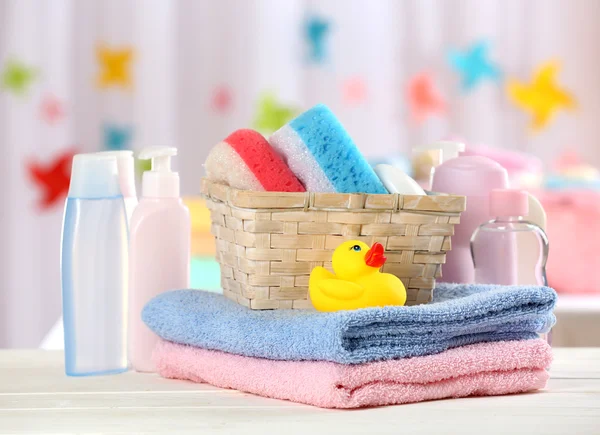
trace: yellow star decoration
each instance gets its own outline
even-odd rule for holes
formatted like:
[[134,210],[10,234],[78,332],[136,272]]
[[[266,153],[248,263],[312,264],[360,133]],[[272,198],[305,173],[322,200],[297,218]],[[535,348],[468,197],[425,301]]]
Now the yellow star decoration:
[[100,88],[107,88],[111,86],[121,86],[125,88],[130,88],[132,83],[130,72],[130,66],[133,55],[133,50],[127,47],[118,50],[109,48],[105,46],[99,46],[97,49],[97,57],[101,70],[100,70],[97,83]]
[[539,68],[534,76],[531,84],[524,84],[516,80],[510,80],[507,85],[507,92],[510,99],[519,107],[526,111],[531,113],[533,117],[530,126],[533,130],[538,130],[545,127],[557,110],[561,108],[572,109],[576,107],[576,100],[570,93],[563,89],[559,88],[556,82],[556,76],[560,68],[556,62],[547,62]]

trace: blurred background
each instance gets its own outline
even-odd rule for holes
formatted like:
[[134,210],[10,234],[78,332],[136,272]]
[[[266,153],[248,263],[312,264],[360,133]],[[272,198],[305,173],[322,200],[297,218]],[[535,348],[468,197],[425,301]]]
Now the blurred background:
[[0,197],[0,347],[37,347],[61,314],[59,257],[62,217],[72,153],[127,149],[138,150],[151,145],[178,146],[177,166],[194,219],[196,274],[192,285],[218,289],[218,270],[210,261],[211,239],[205,212],[196,198],[205,158],[212,146],[236,129],[249,126],[268,134],[313,104],[324,102],[338,115],[364,154],[374,161],[392,160],[418,175],[424,161],[410,162],[411,149],[441,138],[461,138],[471,152],[492,154],[509,169],[514,186],[537,190],[547,211],[550,246],[549,279],[560,292],[565,329],[558,338],[571,345],[592,344],[600,335],[600,286],[591,272],[596,268],[600,218],[599,178],[595,167],[600,165],[600,25],[600,1],[594,0],[179,0],[0,0]]

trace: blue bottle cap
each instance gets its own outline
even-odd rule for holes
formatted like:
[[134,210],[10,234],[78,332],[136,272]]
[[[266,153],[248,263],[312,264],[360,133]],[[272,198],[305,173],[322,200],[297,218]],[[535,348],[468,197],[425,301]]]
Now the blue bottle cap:
[[94,199],[111,198],[121,195],[119,180],[117,160],[114,155],[106,155],[95,153],[88,154],[77,154],[73,158],[70,184],[68,198],[89,199]]

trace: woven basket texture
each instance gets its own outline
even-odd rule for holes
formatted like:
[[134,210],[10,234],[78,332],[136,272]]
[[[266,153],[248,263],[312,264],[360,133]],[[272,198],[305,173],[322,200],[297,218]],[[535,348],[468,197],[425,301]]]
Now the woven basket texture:
[[370,245],[377,241],[384,246],[387,260],[381,271],[394,274],[402,280],[407,290],[407,306],[430,302],[436,278],[441,276],[441,267],[450,248],[454,225],[459,223],[460,213],[465,210],[466,198],[462,196],[444,195],[425,196],[390,194],[291,193],[242,191],[203,178],[201,192],[211,213],[211,231],[216,240],[217,259],[221,267],[221,278],[224,295],[251,309],[306,309],[312,307],[308,294],[308,281],[311,270],[318,265],[330,270],[333,251],[343,241],[357,239]]

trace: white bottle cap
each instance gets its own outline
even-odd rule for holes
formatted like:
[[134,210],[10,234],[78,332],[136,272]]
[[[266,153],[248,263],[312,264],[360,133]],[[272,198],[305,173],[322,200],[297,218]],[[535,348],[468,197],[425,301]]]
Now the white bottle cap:
[[543,230],[546,231],[547,223],[547,216],[545,211],[540,201],[535,196],[528,192],[529,200],[529,212],[524,219],[535,224]]
[[455,141],[438,141],[428,145],[420,146],[413,148],[413,151],[419,152],[423,152],[433,150],[440,150],[440,163],[443,163],[451,159],[458,157],[460,152],[465,152],[465,144],[461,142]]
[[172,156],[177,155],[177,149],[173,147],[150,147],[141,151],[138,158],[144,160],[152,159],[152,170],[143,172],[142,183],[142,196],[147,197],[158,198],[179,197],[180,191],[180,182],[178,173],[171,171],[170,161]]
[[117,161],[114,156],[104,155],[96,153],[78,154],[73,157],[70,183],[68,197],[82,199],[95,199],[116,197],[121,195],[119,180]]
[[136,193],[134,164],[133,151],[127,150],[120,150],[118,151],[107,151],[96,153],[100,155],[113,156],[116,158],[117,162],[120,186],[122,194],[125,198],[137,197]]

